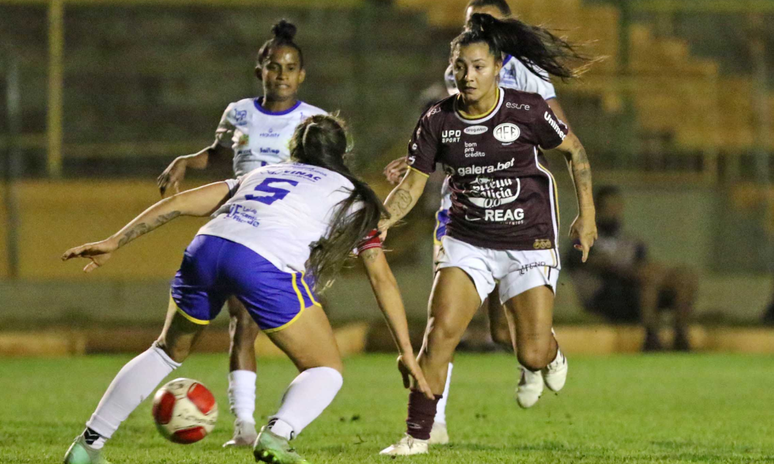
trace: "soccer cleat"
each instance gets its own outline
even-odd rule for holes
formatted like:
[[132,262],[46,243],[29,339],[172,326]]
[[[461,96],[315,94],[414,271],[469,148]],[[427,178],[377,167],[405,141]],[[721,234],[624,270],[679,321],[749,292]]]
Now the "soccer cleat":
[[542,374],[540,371],[531,371],[521,366],[521,377],[516,392],[516,399],[520,407],[526,409],[532,407],[539,399],[542,394],[544,386],[544,382]]
[[565,355],[558,349],[557,358],[542,370],[543,378],[546,386],[553,392],[559,392],[564,386],[566,381],[568,370],[568,363]]
[[449,437],[446,424],[441,422],[434,422],[433,426],[431,430],[430,438],[428,443],[433,444],[444,445],[449,443]]
[[83,436],[84,435],[79,435],[74,441],[66,453],[64,460],[64,464],[111,464],[101,456],[101,450],[97,450],[87,445]]
[[242,421],[237,419],[234,424],[234,434],[232,439],[223,444],[223,448],[230,447],[246,447],[253,446],[256,440],[258,434],[257,434],[254,423]]
[[428,440],[423,440],[417,439],[407,434],[399,441],[399,442],[388,447],[381,451],[379,455],[398,456],[403,456],[421,454],[428,454]]
[[257,462],[264,462],[274,464],[308,464],[308,461],[301,457],[289,444],[288,440],[270,431],[267,426],[263,426],[255,441],[253,453]]

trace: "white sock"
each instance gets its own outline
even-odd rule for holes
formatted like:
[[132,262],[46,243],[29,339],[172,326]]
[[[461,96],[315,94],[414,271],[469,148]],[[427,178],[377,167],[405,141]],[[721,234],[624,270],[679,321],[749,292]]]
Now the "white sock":
[[442,398],[438,401],[436,409],[436,413],[435,417],[434,422],[446,424],[445,408],[446,408],[449,395],[450,385],[452,375],[453,365],[454,364],[450,363],[448,365],[447,377],[444,389]]
[[[97,433],[106,440],[110,438],[120,425],[139,404],[152,393],[158,384],[175,369],[181,365],[174,361],[154,342],[150,348],[127,363],[115,377],[106,391],[90,420],[86,423],[87,427]],[[104,440],[96,440],[95,445],[89,445],[95,448],[104,444]]]
[[343,384],[343,377],[337,370],[327,367],[317,367],[305,371],[299,374],[289,386],[285,393],[279,410],[274,416],[270,417],[270,431],[286,438],[291,439],[300,434],[302,430],[321,414],[333,400]]
[[257,373],[247,370],[236,370],[228,374],[229,383],[228,394],[228,398],[231,410],[238,420],[255,424],[254,414],[256,397],[256,385]]

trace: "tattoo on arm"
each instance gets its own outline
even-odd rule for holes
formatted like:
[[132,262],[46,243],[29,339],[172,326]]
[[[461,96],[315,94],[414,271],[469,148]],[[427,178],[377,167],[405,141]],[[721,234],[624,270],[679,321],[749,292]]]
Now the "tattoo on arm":
[[154,224],[154,228],[162,225],[180,216],[182,212],[178,211],[172,211],[172,212],[159,216],[156,220]]
[[119,248],[125,245],[131,241],[147,233],[164,224],[181,215],[181,211],[173,211],[171,212],[160,216],[150,225],[144,222],[136,224],[124,233],[119,240],[118,245]]
[[369,249],[361,253],[361,255],[364,261],[369,262],[375,261],[381,251],[381,249]]
[[573,155],[571,163],[573,176],[576,186],[576,190],[579,201],[582,201],[582,196],[591,201],[592,194],[592,179],[591,168],[585,149],[581,146]]
[[151,230],[152,230],[150,226],[145,223],[140,223],[135,225],[125,232],[120,239],[118,243],[119,248],[123,246],[138,237],[145,234]]
[[403,218],[411,208],[413,202],[413,198],[410,192],[404,189],[400,189],[395,192],[387,208],[391,218],[390,222],[393,223]]

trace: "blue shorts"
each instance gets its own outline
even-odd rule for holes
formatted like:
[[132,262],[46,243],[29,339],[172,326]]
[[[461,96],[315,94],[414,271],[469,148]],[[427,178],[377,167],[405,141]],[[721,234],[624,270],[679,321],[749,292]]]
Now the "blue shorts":
[[242,302],[262,331],[269,332],[278,331],[288,326],[298,318],[305,308],[318,304],[312,290],[313,282],[302,273],[288,273],[277,269],[274,265],[254,251],[242,245],[216,236],[197,235],[187,248],[180,268],[176,274],[171,287],[171,297],[180,313],[195,324],[207,324],[218,315],[228,297],[233,295]]
[[446,231],[447,225],[449,221],[449,209],[440,209],[436,214],[436,226],[434,232],[434,242],[437,246],[441,244],[441,239],[446,235]]

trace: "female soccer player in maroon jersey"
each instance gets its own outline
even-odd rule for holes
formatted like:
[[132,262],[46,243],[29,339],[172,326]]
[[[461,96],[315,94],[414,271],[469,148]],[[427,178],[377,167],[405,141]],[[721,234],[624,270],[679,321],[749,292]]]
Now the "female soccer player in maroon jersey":
[[497,86],[503,53],[513,56],[530,68],[540,68],[560,78],[572,78],[578,74],[565,63],[568,58],[581,58],[569,44],[541,28],[529,26],[514,19],[498,20],[488,15],[473,14],[465,31],[452,42],[452,63],[459,93],[432,106],[419,121],[408,147],[410,170],[384,203],[392,216],[379,224],[383,231],[405,216],[417,202],[437,161],[445,165],[450,178],[452,203],[431,298],[425,343],[419,355],[419,363],[436,398],[431,401],[413,390],[410,395],[406,437],[381,452],[390,455],[425,454],[437,403],[444,387],[448,363],[466,327],[484,299],[499,281],[500,300],[505,306],[511,330],[516,336],[516,353],[526,376],[539,377],[540,388],[533,393],[539,397],[544,380],[552,391],[563,388],[566,362],[551,331],[554,294],[560,266],[557,244],[559,226],[555,182],[539,149],[560,149],[567,158],[575,184],[580,213],[570,228],[570,236],[585,260],[596,237],[595,213],[593,204],[590,165],[581,143],[554,114],[541,96]]
[[[545,99],[551,109],[558,118],[567,124],[567,119],[557,97],[555,89],[550,80],[548,73],[541,69],[531,70],[517,58],[504,53],[502,66],[498,78],[498,86],[538,94]],[[513,347],[513,340],[503,306],[499,300],[499,288],[495,286],[483,306],[489,320],[491,338],[496,343],[505,347]],[[445,444],[449,442],[445,411],[447,407],[453,371],[453,366],[450,362],[443,396],[438,404],[430,440],[430,444]],[[470,0],[465,9],[466,22],[475,13],[487,14],[497,19],[506,19],[513,15],[506,0]],[[516,396],[518,404],[523,408],[528,408],[534,405],[537,398],[536,392],[542,389],[543,381],[541,377],[531,376],[520,367],[519,372],[522,377]],[[441,206],[436,215],[436,226],[434,230],[434,264],[441,248],[441,240],[445,234],[451,200],[447,182],[444,182],[441,192]],[[404,156],[391,162],[384,171],[388,181],[397,184],[409,168],[408,157]],[[447,68],[444,78],[449,95],[455,95],[458,91],[451,63]]]

